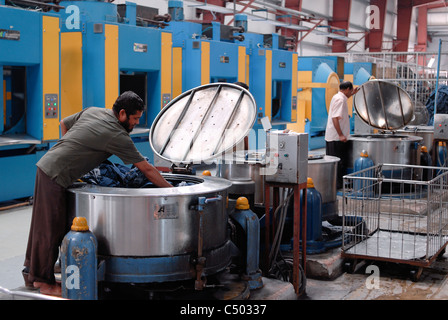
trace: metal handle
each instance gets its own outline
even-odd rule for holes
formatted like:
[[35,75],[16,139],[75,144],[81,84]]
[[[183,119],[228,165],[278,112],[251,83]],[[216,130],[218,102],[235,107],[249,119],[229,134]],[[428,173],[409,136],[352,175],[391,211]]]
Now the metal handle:
[[199,197],[198,200],[198,211],[203,211],[205,205],[210,203],[220,201],[222,200],[222,196],[220,195],[218,195],[218,196],[210,198],[203,197]]

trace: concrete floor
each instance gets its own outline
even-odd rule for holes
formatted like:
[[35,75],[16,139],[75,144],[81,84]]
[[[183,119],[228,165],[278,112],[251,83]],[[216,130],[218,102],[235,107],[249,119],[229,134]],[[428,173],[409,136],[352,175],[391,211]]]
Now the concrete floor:
[[331,280],[327,280],[307,279],[306,294],[300,299],[319,300],[443,300],[448,299],[448,257],[446,254],[438,260],[437,260],[429,267],[424,269],[419,280],[415,282],[411,281],[410,271],[415,269],[409,266],[375,261],[376,262],[364,263],[355,273],[350,273],[342,271],[340,275]]
[[[405,266],[385,263],[375,263],[376,273],[366,272],[366,264],[353,273],[346,273],[343,268],[343,261],[340,257],[340,249],[336,248],[324,254],[307,256],[308,262],[307,267],[310,274],[307,276],[306,291],[299,299],[304,300],[392,300],[396,299],[407,300],[441,300],[448,299],[448,253],[443,256],[429,267],[424,270],[418,282],[412,282],[409,276],[409,270]],[[26,248],[31,217],[31,206],[23,207],[0,211],[0,287],[12,290],[16,290],[24,285],[21,273]],[[313,264],[318,265],[324,264],[331,268],[331,279],[317,279],[312,275],[316,268]],[[259,294],[256,299],[291,299],[291,287],[283,286],[280,290],[286,290],[285,294],[276,296]],[[373,277],[378,273],[380,277]]]

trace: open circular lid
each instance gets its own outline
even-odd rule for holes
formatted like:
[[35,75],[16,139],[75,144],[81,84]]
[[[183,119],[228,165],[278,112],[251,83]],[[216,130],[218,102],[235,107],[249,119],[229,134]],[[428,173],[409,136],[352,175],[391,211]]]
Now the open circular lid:
[[354,107],[359,117],[369,126],[382,130],[394,131],[400,129],[408,124],[413,119],[414,107],[412,100],[405,90],[398,86],[392,83],[380,80],[370,80],[362,85],[360,90],[354,95]]
[[151,147],[156,154],[162,158],[176,164],[197,164],[217,157],[231,149],[237,144],[244,139],[254,125],[256,117],[256,103],[251,93],[238,85],[227,83],[214,83],[197,87],[185,92],[174,99],[158,114],[151,128],[149,135],[149,140]]

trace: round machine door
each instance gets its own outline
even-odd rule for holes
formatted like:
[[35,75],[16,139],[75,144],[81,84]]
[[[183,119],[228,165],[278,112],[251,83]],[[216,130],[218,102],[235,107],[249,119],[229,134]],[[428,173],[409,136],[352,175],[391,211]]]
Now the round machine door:
[[149,141],[152,149],[158,156],[175,164],[199,164],[218,157],[230,150],[247,136],[256,121],[256,103],[251,93],[238,85],[227,83],[214,83],[194,88],[182,94],[173,100],[159,113],[151,127]]
[[398,86],[392,83],[380,80],[372,80],[363,84],[358,92],[354,96],[354,106],[357,113],[361,120],[371,127],[385,131],[395,131],[405,126],[413,119],[414,107],[412,100],[405,90]]

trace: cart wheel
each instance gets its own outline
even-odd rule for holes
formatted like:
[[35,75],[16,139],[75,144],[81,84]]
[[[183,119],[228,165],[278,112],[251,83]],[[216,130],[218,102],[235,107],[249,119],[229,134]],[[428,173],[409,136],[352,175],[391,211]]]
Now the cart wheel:
[[410,271],[411,279],[414,282],[418,282],[422,274],[423,268],[424,267],[420,267],[416,270],[412,270]]

